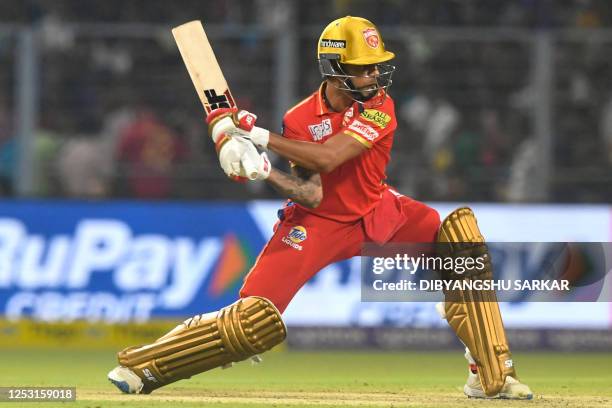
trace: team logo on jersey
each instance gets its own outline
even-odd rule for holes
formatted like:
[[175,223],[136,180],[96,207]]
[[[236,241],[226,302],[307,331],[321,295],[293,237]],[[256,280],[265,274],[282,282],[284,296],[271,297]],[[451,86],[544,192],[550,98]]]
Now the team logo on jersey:
[[391,120],[391,116],[385,113],[375,109],[366,109],[359,115],[363,118],[377,125],[379,128],[384,129],[388,125]]
[[375,28],[368,28],[362,31],[363,35],[366,42],[371,48],[377,48],[379,45],[379,39],[378,34]]
[[332,134],[332,128],[331,121],[329,118],[324,120],[319,124],[309,125],[308,127],[314,141],[318,141],[323,139],[323,138]]
[[351,107],[345,113],[343,117],[342,126],[347,126],[351,119],[353,118],[354,114],[354,109],[355,108]]
[[338,49],[339,48],[346,48],[346,41],[342,40],[326,39],[321,39],[320,45],[321,47],[330,48],[334,48]]
[[295,226],[290,230],[289,234],[281,239],[283,243],[284,243],[297,250],[302,251],[304,247],[299,244],[307,239],[307,233],[306,229],[302,226]]
[[348,129],[355,131],[356,133],[370,141],[374,141],[375,139],[379,137],[379,133],[375,129],[368,125],[363,123],[358,120],[354,120],[350,125]]

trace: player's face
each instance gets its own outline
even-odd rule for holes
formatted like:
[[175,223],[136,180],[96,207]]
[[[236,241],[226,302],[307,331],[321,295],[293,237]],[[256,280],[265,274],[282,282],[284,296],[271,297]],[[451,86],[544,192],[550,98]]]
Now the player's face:
[[365,97],[370,97],[378,91],[378,83],[377,78],[380,74],[377,64],[363,65],[351,65],[345,64],[343,68],[346,74],[352,76],[351,80],[355,88]]

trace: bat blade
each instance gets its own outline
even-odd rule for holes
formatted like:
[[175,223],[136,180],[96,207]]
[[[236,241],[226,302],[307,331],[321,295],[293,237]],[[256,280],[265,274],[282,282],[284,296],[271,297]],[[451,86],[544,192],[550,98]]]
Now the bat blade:
[[222,71],[206,35],[201,21],[195,20],[173,28],[172,33],[190,77],[200,100],[207,114],[218,108],[231,108],[236,106]]

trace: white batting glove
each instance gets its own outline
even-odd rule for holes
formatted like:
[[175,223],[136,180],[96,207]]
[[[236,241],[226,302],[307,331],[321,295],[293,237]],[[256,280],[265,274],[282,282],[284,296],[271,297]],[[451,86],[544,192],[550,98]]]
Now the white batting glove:
[[220,165],[227,176],[234,179],[240,177],[241,169],[241,159],[245,151],[245,144],[238,139],[230,138],[224,142],[219,151],[218,154]]
[[215,144],[217,144],[224,134],[228,134],[233,131],[241,130],[247,133],[243,136],[248,138],[257,146],[263,149],[267,148],[270,133],[268,130],[255,126],[257,116],[245,110],[238,110],[234,108],[221,108],[212,111],[207,117],[206,120],[209,126],[209,133]]
[[235,138],[229,138],[222,146],[219,152],[219,159],[221,167],[227,176],[237,181],[245,178],[251,180],[264,180],[268,178],[272,167],[266,153],[259,153],[253,144],[248,139],[237,137]]
[[249,140],[243,139],[238,139],[245,144],[245,151],[241,159],[241,176],[246,177],[250,180],[264,180],[269,177],[272,167],[267,155],[265,152],[259,153],[253,144]]
[[235,128],[227,130],[226,134],[231,137],[238,137],[246,139],[250,141],[254,145],[258,147],[263,149],[267,149],[269,138],[270,131],[256,126],[254,126],[250,132],[244,130],[240,128]]

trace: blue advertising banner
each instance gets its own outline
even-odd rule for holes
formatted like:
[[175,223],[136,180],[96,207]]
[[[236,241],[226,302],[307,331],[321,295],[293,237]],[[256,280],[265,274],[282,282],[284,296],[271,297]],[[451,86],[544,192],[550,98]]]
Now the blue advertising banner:
[[[105,202],[58,201],[7,201],[0,203],[0,318],[15,320],[29,318],[39,321],[78,321],[131,322],[162,318],[181,320],[193,315],[217,310],[235,300],[243,280],[272,231],[280,201],[188,203],[119,201]],[[337,326],[444,327],[445,323],[436,312],[433,303],[407,302],[363,302],[361,298],[360,258],[353,259],[327,266],[301,289],[283,315],[286,323],[292,326]],[[612,211],[609,206],[479,205],[472,205],[485,237],[491,242],[574,241],[611,242]],[[612,304],[604,302],[558,303],[532,302],[517,299],[501,305],[506,327],[575,327],[604,329],[612,327]],[[443,217],[457,204],[433,204]],[[608,279],[601,289],[612,293],[612,280]],[[505,266],[510,274],[515,263],[504,262]]]
[[264,243],[264,238],[244,205],[239,203],[199,204],[184,204],[137,202],[61,202],[17,201],[0,203],[0,312],[11,320],[27,317],[45,321],[100,320],[111,322],[144,321],[152,317],[184,317],[220,308],[235,300],[242,281]]

